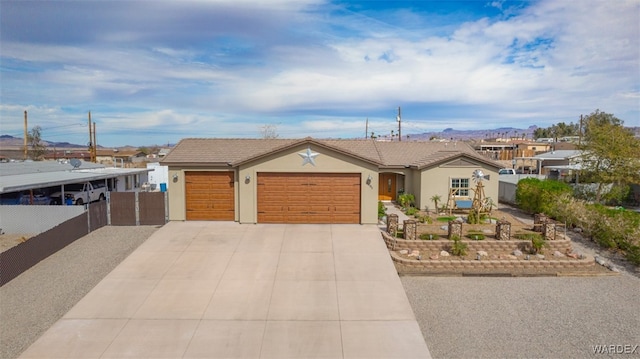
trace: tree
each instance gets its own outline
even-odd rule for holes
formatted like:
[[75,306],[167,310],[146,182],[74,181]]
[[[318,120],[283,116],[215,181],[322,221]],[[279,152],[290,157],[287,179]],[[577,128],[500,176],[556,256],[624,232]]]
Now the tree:
[[262,126],[260,130],[262,138],[265,139],[275,139],[279,137],[278,133],[277,132],[277,125],[273,124],[268,124],[263,126]]
[[29,145],[28,155],[31,160],[37,161],[42,160],[43,155],[46,153],[46,147],[41,139],[41,134],[42,130],[40,126],[35,126],[28,132],[27,137],[27,141]]
[[623,122],[612,114],[608,114],[597,110],[583,120],[584,130],[584,136],[579,149],[583,151],[581,158],[582,162],[582,173],[598,184],[594,201],[601,202],[603,189],[605,184],[613,184],[619,186],[627,186],[632,183],[640,183],[640,139],[635,138],[631,129],[623,127]]
[[565,122],[561,122],[551,126],[547,128],[538,128],[534,131],[533,136],[535,138],[553,138],[569,136],[577,136],[579,133],[579,124],[574,124],[572,121],[568,126]]

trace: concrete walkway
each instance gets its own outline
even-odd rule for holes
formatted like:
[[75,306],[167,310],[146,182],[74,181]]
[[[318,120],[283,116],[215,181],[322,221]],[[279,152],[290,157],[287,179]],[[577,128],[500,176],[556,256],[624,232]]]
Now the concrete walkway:
[[243,225],[227,222],[171,222],[156,232],[106,277],[60,320],[22,354],[21,358],[223,358],[430,358],[429,352],[397,274],[376,225]]

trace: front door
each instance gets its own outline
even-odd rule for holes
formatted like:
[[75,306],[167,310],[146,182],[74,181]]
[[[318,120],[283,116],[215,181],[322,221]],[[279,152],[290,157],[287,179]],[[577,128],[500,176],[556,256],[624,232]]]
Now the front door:
[[377,199],[385,201],[391,201],[396,200],[396,174],[390,173],[383,173],[379,175],[379,195]]

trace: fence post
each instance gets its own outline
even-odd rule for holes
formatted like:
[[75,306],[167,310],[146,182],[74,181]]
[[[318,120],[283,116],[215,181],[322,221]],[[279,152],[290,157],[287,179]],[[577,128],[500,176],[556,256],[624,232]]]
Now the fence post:
[[449,221],[448,230],[448,239],[452,239],[455,235],[456,236],[460,239],[462,239],[462,231],[463,223],[459,221],[455,220],[451,220],[453,221]]
[[165,212],[164,210],[165,216],[165,220],[164,222],[165,224],[169,222],[169,215],[168,196],[168,192],[163,192],[164,196],[164,206]]
[[106,202],[107,200],[107,225],[111,225],[111,198],[110,200],[111,195],[111,191],[107,191]]
[[501,220],[496,223],[496,240],[510,240],[511,224],[510,222],[504,219]]
[[398,231],[398,215],[396,214],[390,214],[388,215],[387,216],[387,231],[390,235],[395,236],[397,231]]
[[140,214],[139,197],[139,193],[137,190],[135,193],[135,222],[136,226],[140,226]]
[[417,238],[417,222],[414,220],[410,219],[408,220],[404,220],[403,223],[403,235],[405,240],[416,240]]

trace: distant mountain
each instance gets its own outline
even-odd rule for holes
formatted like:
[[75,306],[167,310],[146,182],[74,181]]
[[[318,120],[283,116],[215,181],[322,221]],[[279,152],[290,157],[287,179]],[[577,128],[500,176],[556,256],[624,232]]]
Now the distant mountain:
[[[0,148],[17,147],[22,147],[24,144],[23,138],[10,136],[11,135],[0,135]],[[86,145],[82,145],[74,144],[67,142],[57,142],[42,140],[44,145],[50,148],[59,148],[86,149],[87,147]],[[99,148],[102,146],[98,146]]]
[[428,140],[432,138],[437,138],[449,140],[484,140],[500,138],[522,138],[524,134],[526,139],[532,139],[534,131],[539,127],[535,125],[532,125],[525,129],[509,127],[503,127],[495,129],[477,130],[456,130],[452,128],[447,128],[439,132],[429,132],[418,134],[409,134],[409,140]]

